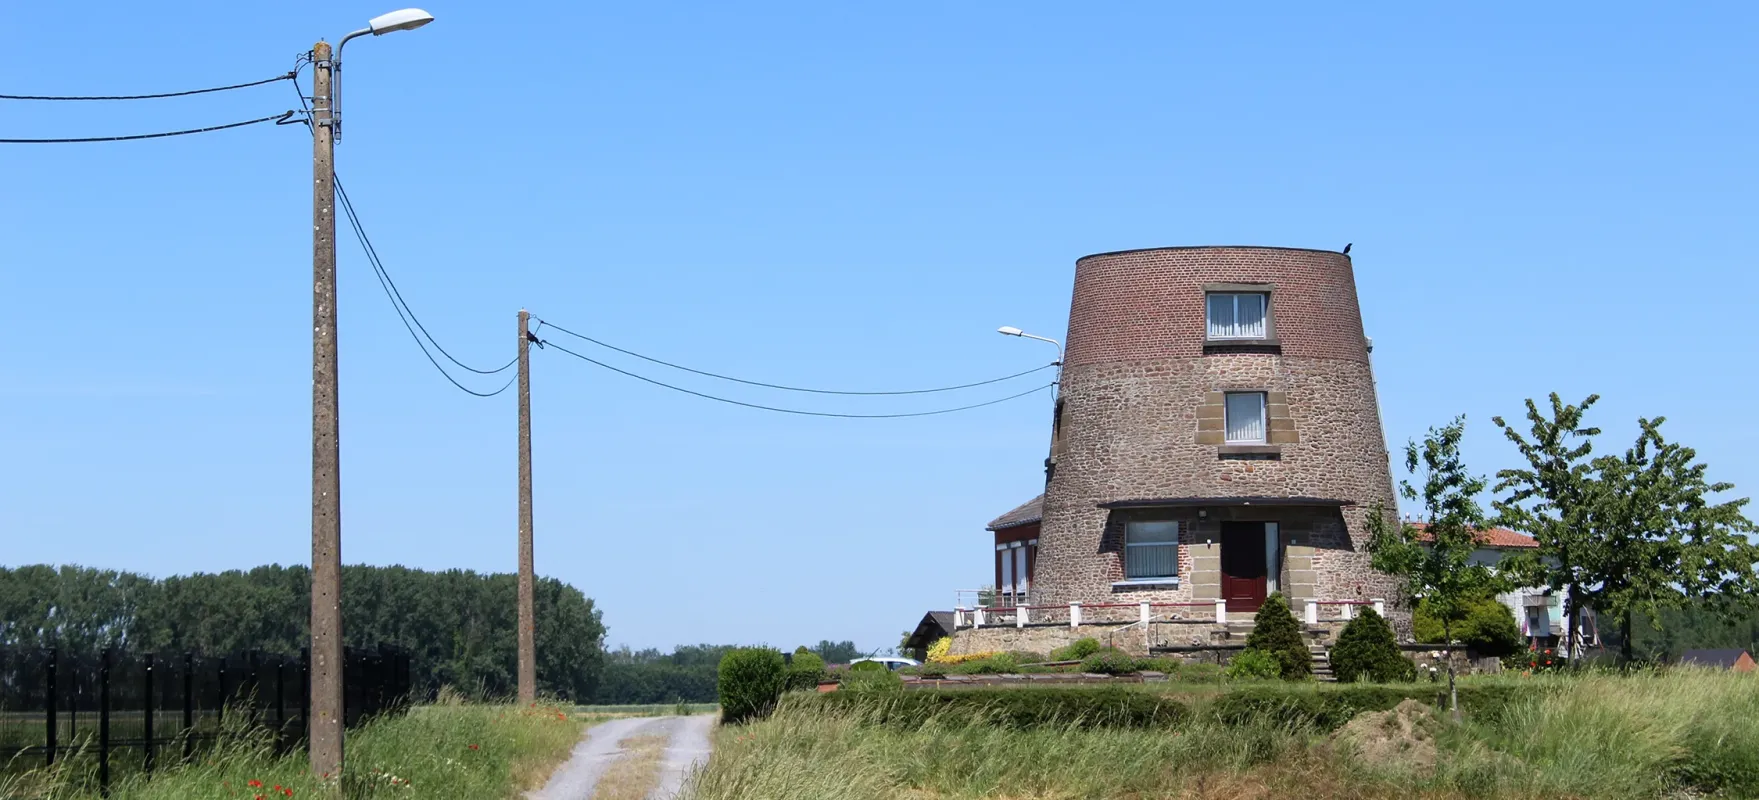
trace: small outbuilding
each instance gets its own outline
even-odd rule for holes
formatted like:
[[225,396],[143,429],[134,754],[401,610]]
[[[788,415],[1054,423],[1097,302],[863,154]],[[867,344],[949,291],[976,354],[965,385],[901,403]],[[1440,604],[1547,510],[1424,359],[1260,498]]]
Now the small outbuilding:
[[926,649],[940,638],[951,637],[955,628],[955,614],[950,611],[931,611],[926,613],[922,619],[902,644],[902,653],[918,660],[926,660]]
[[1685,651],[1677,662],[1681,665],[1696,666],[1742,673],[1750,673],[1759,668],[1751,654],[1739,648],[1727,649],[1695,649]]

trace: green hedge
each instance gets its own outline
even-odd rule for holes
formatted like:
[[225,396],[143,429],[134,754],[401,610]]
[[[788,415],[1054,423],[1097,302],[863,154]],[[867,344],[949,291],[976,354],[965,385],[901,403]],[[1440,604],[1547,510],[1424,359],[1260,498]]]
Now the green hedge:
[[[1327,731],[1337,729],[1361,712],[1390,710],[1406,699],[1414,699],[1441,708],[1446,708],[1446,687],[1436,684],[1394,685],[1353,685],[1331,688],[1278,686],[1274,684],[1233,689],[1215,700],[1208,710],[1219,722],[1232,725],[1305,723]],[[1500,719],[1512,702],[1531,695],[1536,688],[1505,685],[1470,685],[1458,687],[1461,713],[1487,720]]]
[[737,723],[768,717],[786,686],[785,665],[781,652],[768,648],[754,647],[731,650],[723,656],[718,666],[717,691],[724,723]]
[[980,724],[1013,729],[1027,729],[1050,725],[1086,728],[1172,728],[1189,716],[1189,710],[1181,702],[1155,693],[1111,687],[1022,687],[936,690],[914,690],[882,693],[834,692],[816,698],[826,709],[860,712],[868,723],[908,729],[918,728],[931,720],[954,724]]

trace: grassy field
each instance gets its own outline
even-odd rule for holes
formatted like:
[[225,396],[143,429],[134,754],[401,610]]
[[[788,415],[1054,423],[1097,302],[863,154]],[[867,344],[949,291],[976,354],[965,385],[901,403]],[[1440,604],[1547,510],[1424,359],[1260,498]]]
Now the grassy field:
[[[404,715],[376,720],[351,733],[347,741],[348,775],[343,787],[348,798],[402,797],[513,798],[540,784],[578,742],[584,725],[597,719],[552,704],[527,707],[450,702],[416,708]],[[321,797],[328,791],[325,782],[308,774],[305,753],[276,758],[267,739],[243,730],[228,731],[228,740],[195,763],[161,771],[150,780],[135,774],[113,784],[109,797],[127,800],[203,800],[224,798]],[[0,778],[0,797],[39,800],[87,800],[98,795],[83,775],[38,771]]]
[[[953,718],[912,728],[876,725],[857,709],[831,707],[810,697],[790,697],[770,721],[722,729],[710,765],[693,778],[694,800],[868,798],[952,799],[1197,798],[1592,798],[1759,797],[1759,678],[1721,673],[1680,672],[1525,679],[1533,687],[1498,712],[1455,724],[1420,707],[1408,718],[1417,724],[1390,739],[1395,748],[1375,750],[1308,723],[1261,719],[1246,724],[1223,724],[1211,708],[1218,698],[1191,691],[1192,713],[1170,730],[1095,729],[1055,724],[1017,731]],[[1325,693],[1325,686],[1297,690]]]

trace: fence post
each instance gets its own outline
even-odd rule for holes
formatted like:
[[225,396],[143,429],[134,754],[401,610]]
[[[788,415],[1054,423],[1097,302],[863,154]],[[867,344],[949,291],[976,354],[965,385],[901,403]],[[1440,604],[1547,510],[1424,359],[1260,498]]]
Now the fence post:
[[1340,605],[1340,619],[1344,621],[1349,621],[1352,617],[1352,612],[1353,606],[1347,602]]
[[183,701],[182,732],[184,740],[183,759],[186,763],[193,758],[194,724],[194,663],[193,654],[186,651],[183,661]]
[[144,693],[143,698],[143,751],[144,755],[143,766],[145,772],[149,774],[153,771],[155,754],[154,743],[154,708],[153,704],[154,676],[154,655],[145,653],[143,660]]
[[1384,606],[1384,599],[1372,599],[1372,606],[1377,615],[1384,617],[1385,613]]
[[1016,622],[1018,628],[1022,628],[1029,624],[1029,607],[1022,605],[1016,607]]
[[285,700],[286,662],[285,657],[277,657],[275,671],[276,744],[278,748],[283,749],[287,746],[286,735],[286,724],[287,718]]
[[1149,602],[1144,601],[1139,604],[1139,622],[1145,626],[1149,624],[1152,614]]
[[974,628],[980,628],[984,625],[985,617],[984,608],[980,606],[975,609],[974,614]]
[[1081,624],[1081,603],[1072,601],[1069,605],[1069,610],[1070,626],[1077,629]]
[[100,796],[107,796],[110,776],[109,765],[110,724],[110,688],[111,648],[105,647],[101,653],[99,680],[99,738],[98,751]]
[[1305,620],[1308,625],[1312,626],[1316,626],[1319,622],[1317,601],[1313,599],[1309,599],[1305,601]]
[[58,726],[57,711],[57,690],[58,648],[50,648],[48,652],[48,664],[46,688],[46,766],[52,766],[56,755]]
[[1216,624],[1224,627],[1227,623],[1227,612],[1225,599],[1218,598],[1215,602],[1215,606]]

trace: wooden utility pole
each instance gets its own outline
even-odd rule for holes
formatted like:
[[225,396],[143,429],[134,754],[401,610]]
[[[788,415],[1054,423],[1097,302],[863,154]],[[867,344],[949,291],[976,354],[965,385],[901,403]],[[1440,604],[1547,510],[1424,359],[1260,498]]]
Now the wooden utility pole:
[[517,374],[518,436],[518,502],[517,661],[517,695],[522,705],[534,702],[536,697],[535,654],[534,576],[530,395],[529,372],[529,313],[523,309],[518,312]]
[[314,69],[312,122],[313,142],[313,288],[312,459],[312,539],[309,740],[310,769],[314,775],[340,778],[343,766],[343,650],[341,605],[339,409],[336,286],[334,151],[331,91],[333,66],[331,46],[320,40],[313,48]]

